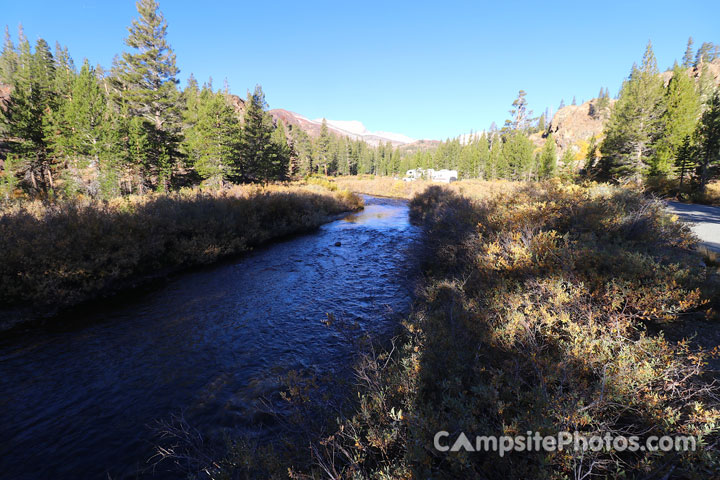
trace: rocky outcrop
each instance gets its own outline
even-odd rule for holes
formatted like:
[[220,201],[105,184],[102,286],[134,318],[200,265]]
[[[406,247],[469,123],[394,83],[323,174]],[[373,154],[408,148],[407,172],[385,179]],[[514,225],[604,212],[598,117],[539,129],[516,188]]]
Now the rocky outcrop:
[[6,102],[10,97],[11,91],[12,93],[12,89],[11,85],[4,84],[0,83],[0,108],[4,108],[4,106]]
[[587,141],[594,136],[598,140],[602,135],[605,123],[609,117],[610,112],[615,100],[611,99],[607,100],[608,105],[603,109],[598,99],[593,99],[580,105],[565,106],[557,111],[549,125],[547,132],[544,137],[549,133],[553,135],[557,146],[561,153],[583,141]]
[[230,104],[235,110],[237,114],[241,115],[244,111],[245,107],[245,101],[238,96],[237,95],[229,94],[227,97]]
[[[700,79],[703,67],[707,67],[711,75],[715,81],[716,85],[720,85],[720,57],[708,63],[690,68],[686,71],[689,76],[697,81]],[[664,84],[666,87],[673,75],[672,69],[664,72],[660,74]]]
[[[537,146],[543,145],[548,133],[553,134],[560,155],[569,148],[579,151],[582,144],[588,141],[594,136],[599,143],[602,137],[604,128],[615,100],[609,99],[607,108],[600,108],[599,99],[593,99],[578,106],[571,105],[563,107],[557,111],[549,125],[548,130],[542,134],[535,134],[531,138]],[[720,58],[706,65],[716,84],[720,86]],[[698,82],[702,72],[701,67],[694,67],[687,70],[687,74]],[[672,71],[667,71],[660,74],[666,86],[672,77]]]

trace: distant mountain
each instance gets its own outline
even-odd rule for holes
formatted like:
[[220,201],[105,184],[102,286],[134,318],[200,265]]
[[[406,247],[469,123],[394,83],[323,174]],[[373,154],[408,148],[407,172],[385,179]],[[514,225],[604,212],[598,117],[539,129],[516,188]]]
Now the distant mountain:
[[[399,146],[408,145],[416,142],[417,140],[398,133],[386,132],[371,132],[359,121],[348,121],[326,120],[329,132],[350,138],[354,140],[362,140],[371,145],[376,146],[389,142],[394,146]],[[276,121],[282,121],[287,125],[291,125],[302,129],[312,137],[316,137],[320,135],[322,119],[311,120],[297,113],[282,109],[274,109],[269,112]]]

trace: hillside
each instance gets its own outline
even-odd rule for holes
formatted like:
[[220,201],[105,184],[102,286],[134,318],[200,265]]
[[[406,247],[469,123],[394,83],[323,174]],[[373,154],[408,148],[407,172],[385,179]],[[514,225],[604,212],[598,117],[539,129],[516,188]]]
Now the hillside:
[[[395,147],[412,144],[416,142],[416,140],[401,134],[389,132],[370,132],[360,121],[341,121],[327,120],[327,126],[330,132],[340,136],[348,137],[354,140],[362,140],[371,145],[376,146],[390,142]],[[311,120],[297,113],[282,109],[274,109],[269,112],[276,121],[281,121],[287,125],[300,128],[306,132],[312,138],[319,137],[322,123],[322,119]]]
[[[582,141],[587,141],[594,136],[598,139],[602,134],[605,122],[609,117],[609,112],[615,100],[610,99],[610,108],[603,112],[598,112],[598,99],[592,99],[580,105],[570,105],[559,109],[553,117],[548,127],[547,133],[543,137],[548,133],[553,135],[558,149],[562,152]],[[536,134],[534,141],[539,140],[540,134]]]
[[[598,108],[598,99],[594,98],[580,105],[569,105],[559,109],[553,117],[546,132],[533,134],[530,138],[540,148],[544,143],[548,133],[553,134],[560,156],[569,148],[572,148],[577,154],[593,136],[599,141],[602,136],[605,124],[616,100],[610,98],[610,108],[600,112]],[[707,65],[716,84],[720,85],[720,59],[717,59]],[[687,70],[687,75],[699,82],[702,68],[694,67]],[[672,70],[659,73],[665,85],[669,82],[672,75]]]

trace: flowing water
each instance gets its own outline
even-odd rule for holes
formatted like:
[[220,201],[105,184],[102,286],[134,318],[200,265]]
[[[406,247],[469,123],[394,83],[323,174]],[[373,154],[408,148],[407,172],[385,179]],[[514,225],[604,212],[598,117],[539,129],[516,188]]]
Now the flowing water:
[[282,374],[294,370],[323,375],[347,375],[352,359],[352,344],[342,332],[323,323],[329,312],[377,338],[390,335],[396,327],[397,315],[409,309],[419,232],[409,222],[406,201],[366,197],[366,210],[320,227],[318,231],[271,244],[239,259],[179,276],[148,293],[128,295],[76,315],[71,325],[48,327],[0,340],[0,478],[151,478],[164,475],[147,468],[156,440],[151,425],[180,413],[207,438],[227,433],[268,435],[269,422],[261,399],[277,397]]

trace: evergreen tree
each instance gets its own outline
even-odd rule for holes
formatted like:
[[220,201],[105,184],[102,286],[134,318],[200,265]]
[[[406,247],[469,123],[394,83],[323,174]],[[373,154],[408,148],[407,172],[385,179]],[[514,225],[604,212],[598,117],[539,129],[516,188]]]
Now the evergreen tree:
[[692,134],[696,125],[700,109],[699,97],[693,80],[685,74],[684,70],[676,64],[673,70],[673,74],[666,88],[664,98],[665,110],[661,121],[662,129],[659,138],[655,155],[651,163],[651,174],[666,176],[671,172],[677,152],[686,137]]
[[42,38],[37,41],[34,54],[32,53],[28,41],[21,32],[19,42],[20,48],[18,67],[13,76],[12,91],[4,109],[0,109],[0,124],[8,137],[15,139],[10,146],[17,159],[17,168],[27,173],[32,189],[48,191],[54,187],[51,159],[49,155],[46,137],[46,129],[51,115],[57,106],[53,94],[54,72],[54,61],[47,44]]
[[76,70],[73,60],[70,56],[67,47],[63,47],[56,42],[54,59],[55,63],[54,92],[59,102],[63,102],[70,99],[70,94],[76,74]]
[[211,185],[221,185],[223,181],[233,177],[232,165],[235,160],[240,155],[238,145],[241,134],[240,123],[232,107],[227,100],[226,95],[220,92],[213,92],[207,84],[199,93],[197,89],[197,83],[192,80],[188,85],[185,92],[188,108],[185,117],[188,122],[183,148],[187,153],[189,163],[193,166],[198,174]]
[[301,176],[309,175],[314,171],[313,156],[313,147],[310,138],[306,132],[300,128],[294,128],[292,131],[293,144],[297,157],[297,174]]
[[332,139],[328,129],[326,119],[322,120],[320,135],[317,140],[315,146],[317,165],[318,169],[322,168],[323,174],[328,175],[328,166],[330,162],[330,146]]
[[713,165],[717,164],[720,159],[720,89],[717,89],[710,102],[707,109],[703,114],[696,133],[699,152],[698,171],[698,175],[701,191],[704,191],[710,177],[710,170]]
[[147,142],[146,156],[141,160],[145,169],[156,178],[158,187],[165,188],[174,162],[177,158],[178,137],[180,112],[179,105],[179,93],[176,87],[178,71],[175,55],[166,40],[167,24],[155,0],[139,0],[136,5],[139,15],[138,19],[133,20],[126,43],[134,52],[124,52],[114,69],[115,102],[131,116],[143,121],[134,120],[134,130],[141,129],[145,130],[143,136]]
[[682,66],[686,69],[692,67],[693,61],[693,38],[689,36],[688,40],[686,50],[683,57],[683,61]]
[[58,113],[54,128],[57,134],[53,139],[52,148],[56,155],[63,157],[91,157],[93,162],[97,164],[102,150],[103,123],[106,118],[107,100],[97,80],[94,70],[85,59],[79,74],[74,78],[69,93],[69,100],[63,104]]
[[593,135],[589,142],[587,154],[586,161],[584,169],[587,175],[592,175],[594,172],[594,168],[597,160],[598,154],[598,146],[596,137]]
[[518,97],[513,101],[512,106],[513,107],[509,112],[511,115],[511,119],[506,121],[505,127],[514,130],[519,130],[526,131],[530,126],[532,111],[527,109],[526,91],[520,90],[518,93]]
[[552,134],[548,135],[538,160],[538,178],[545,179],[554,176],[557,164],[557,154],[555,142]]
[[601,171],[616,179],[628,177],[637,181],[655,154],[655,143],[661,131],[661,119],[663,112],[663,85],[658,73],[656,61],[652,49],[652,45],[648,43],[641,67],[634,65],[629,79],[624,82],[618,99],[606,128],[606,136],[601,147],[603,165]]
[[275,166],[273,170],[273,178],[277,180],[284,180],[287,176],[291,176],[292,172],[290,168],[291,160],[295,155],[291,142],[289,142],[287,133],[283,122],[278,121],[276,128],[273,131],[271,138],[274,145],[277,157]]
[[18,53],[13,43],[7,25],[5,28],[5,35],[3,49],[0,55],[0,83],[11,85],[13,84],[14,75],[19,63]]
[[698,85],[701,107],[703,111],[709,104],[715,91],[716,85],[714,77],[708,64],[704,63],[701,66],[701,72],[698,81]]
[[544,112],[543,114],[541,114],[538,120],[538,127],[537,127],[539,132],[544,132],[546,129],[546,116]]
[[679,178],[679,191],[682,193],[684,189],[685,178],[689,176],[696,167],[694,147],[690,134],[684,137],[683,141],[678,150],[675,163]]
[[506,173],[501,177],[519,180],[527,180],[532,176],[533,156],[533,144],[526,135],[521,132],[517,132],[509,135],[502,148],[503,165],[506,166]]
[[713,43],[709,42],[703,42],[698,50],[696,54],[695,61],[695,66],[699,66],[705,63],[710,62],[714,59],[715,56]]
[[560,170],[561,168],[560,176],[566,180],[572,179],[575,173],[575,156],[570,148],[567,148],[564,152],[560,160]]
[[[49,125],[48,143],[54,158],[63,165],[63,177],[66,194],[72,194],[79,189],[79,170],[91,166],[98,170],[104,170],[107,166],[101,162],[106,151],[107,115],[107,100],[97,80],[94,69],[85,61],[77,77],[71,70],[72,82],[65,98],[60,104]],[[58,83],[64,86],[64,81]]]
[[246,101],[244,119],[239,146],[240,155],[235,167],[236,174],[244,181],[258,181],[267,182],[274,179],[285,178],[288,158],[283,158],[272,139],[274,127],[271,119],[265,110],[267,105],[262,89],[258,84],[252,94],[249,93]]

